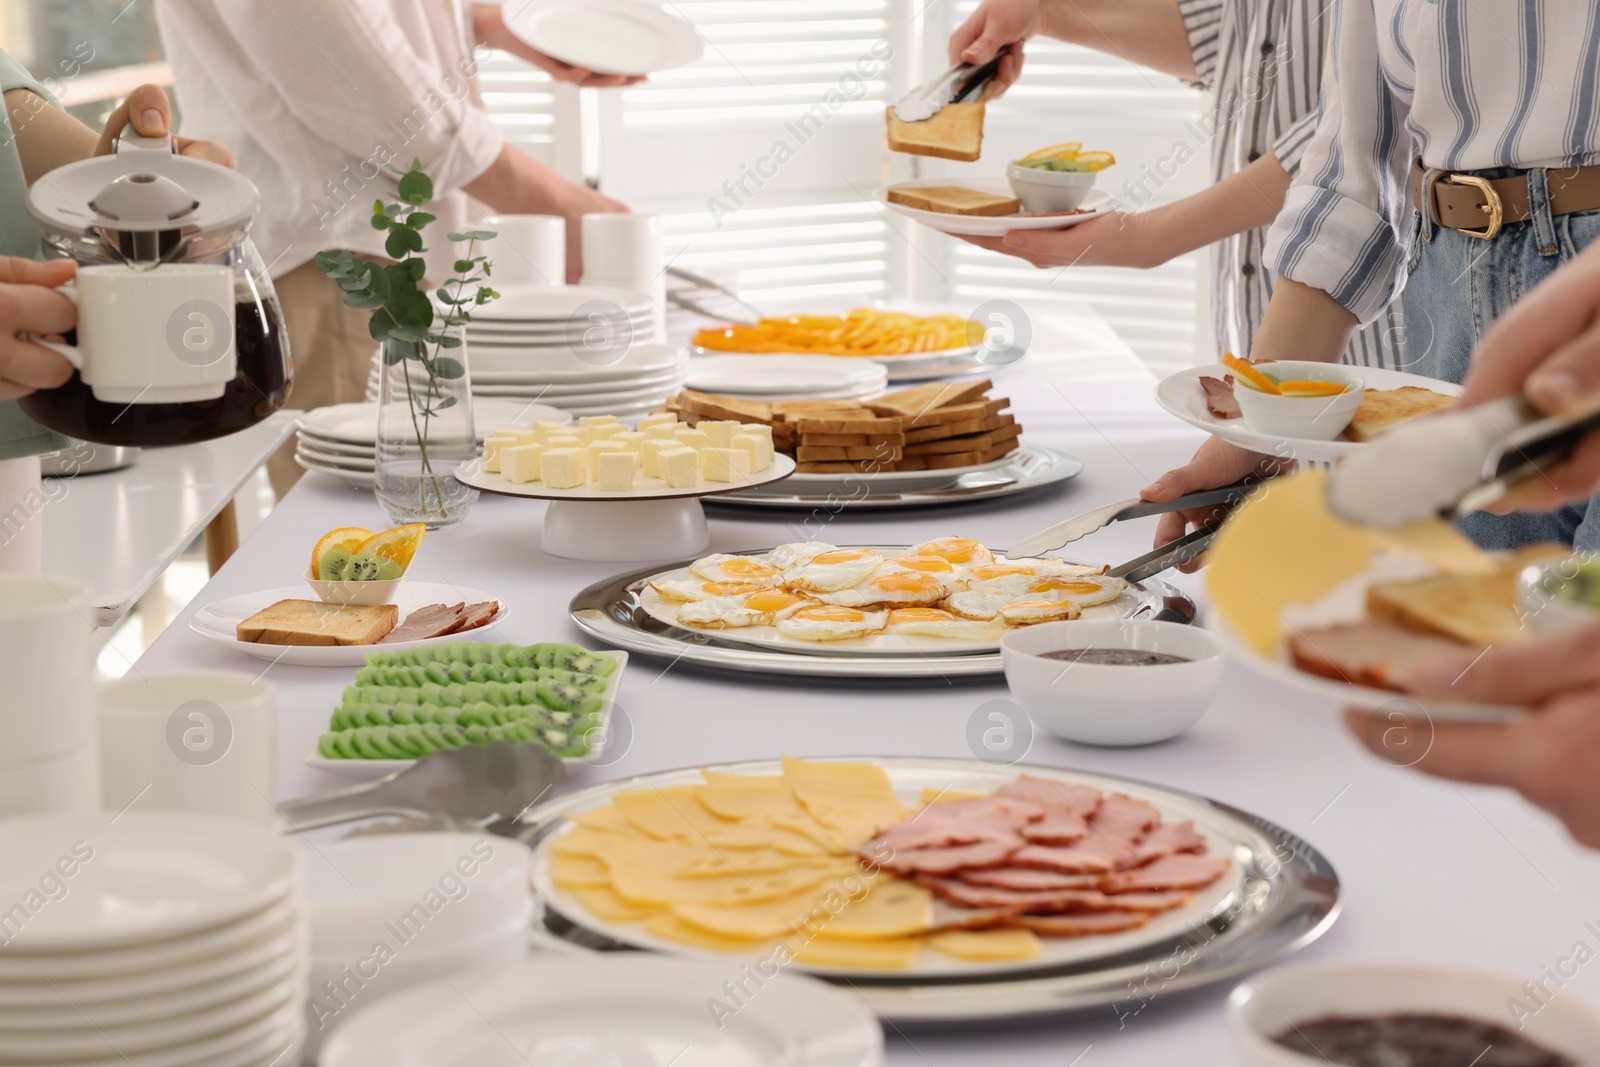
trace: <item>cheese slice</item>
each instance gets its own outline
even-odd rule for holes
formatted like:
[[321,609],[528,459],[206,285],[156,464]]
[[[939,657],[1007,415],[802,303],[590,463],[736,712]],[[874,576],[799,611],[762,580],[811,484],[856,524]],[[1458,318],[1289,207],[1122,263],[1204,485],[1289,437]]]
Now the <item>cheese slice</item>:
[[550,847],[553,854],[559,856],[586,857],[598,859],[600,854],[598,844],[603,832],[585,827],[577,827],[553,839]]
[[1017,927],[1006,927],[984,930],[951,930],[928,936],[923,942],[929,949],[960,960],[978,962],[991,962],[1034,959],[1042,953],[1042,946],[1037,936],[1029,929]]
[[862,872],[870,888],[864,897],[849,902],[844,909],[813,930],[819,939],[880,940],[912,936],[930,930],[934,923],[934,898],[929,890],[885,873],[869,876]]
[[551,878],[557,885],[568,888],[579,887],[610,887],[611,879],[608,866],[597,858],[558,854],[551,860]]
[[642,835],[641,831],[625,817],[614,804],[610,803],[568,816],[569,821],[580,827],[617,834],[637,837]]
[[575,898],[590,912],[599,918],[609,922],[625,923],[642,921],[653,915],[661,914],[665,909],[655,906],[634,904],[626,900],[609,887],[579,887],[571,890]]
[[663,911],[650,917],[643,923],[643,929],[648,933],[661,939],[702,949],[732,954],[752,954],[771,947],[771,943],[756,940],[722,937],[689,924],[669,911]]
[[652,837],[661,840],[680,839],[690,841],[703,841],[706,832],[732,825],[701,804],[697,785],[619,791],[612,799],[619,813],[635,827]]
[[902,938],[889,940],[853,941],[814,938],[795,947],[793,960],[804,965],[879,970],[903,970],[913,965],[921,949],[921,941],[917,938]]

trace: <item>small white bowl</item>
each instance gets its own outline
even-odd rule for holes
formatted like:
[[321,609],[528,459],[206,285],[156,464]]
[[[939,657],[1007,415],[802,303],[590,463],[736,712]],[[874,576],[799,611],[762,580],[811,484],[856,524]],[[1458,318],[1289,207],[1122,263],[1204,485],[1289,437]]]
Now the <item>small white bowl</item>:
[[1033,214],[1047,214],[1072,211],[1080,207],[1095,186],[1096,172],[1071,172],[1043,170],[1022,166],[1014,162],[1007,166],[1007,177],[1014,194],[1021,200],[1024,210]]
[[[1077,620],[1039,624],[1010,632],[1000,641],[1004,670],[1012,694],[1032,719],[1055,736],[1077,743],[1106,746],[1142,745],[1169,739],[1189,729],[1205,714],[1221,684],[1224,646],[1219,635],[1191,625],[1145,620]],[[1118,666],[1042,658],[1041,653],[1084,648],[1141,650],[1183,657],[1190,662],[1150,666]]]
[[[1398,1014],[1440,1014],[1495,1023],[1555,1053],[1565,1054],[1581,1067],[1600,1065],[1600,1018],[1574,996],[1562,996],[1540,1005],[1529,999],[1522,977],[1428,964],[1375,962],[1324,964],[1286,968],[1257,975],[1235,987],[1227,1000],[1226,1015],[1239,1067],[1327,1067],[1326,1060],[1292,1051],[1273,1040],[1292,1024],[1330,1016],[1386,1016]],[[1523,1003],[1530,1011],[1512,1016],[1511,1004]]]
[[1344,393],[1327,397],[1287,397],[1261,392],[1244,383],[1235,375],[1234,393],[1245,423],[1256,432],[1277,437],[1327,441],[1337,438],[1349,425],[1361,403],[1364,393],[1364,380],[1338,365],[1311,361],[1277,361],[1260,366],[1280,380],[1308,380],[1340,383],[1348,387]]
[[393,603],[404,577],[381,581],[343,581],[314,579],[311,567],[308,563],[304,577],[321,602],[349,606],[373,606]]
[[1551,563],[1530,565],[1522,570],[1518,577],[1518,605],[1535,631],[1549,632],[1600,620],[1600,610],[1557,595],[1556,588],[1573,575],[1578,562],[1585,561],[1591,566],[1595,565],[1592,556],[1578,555]]

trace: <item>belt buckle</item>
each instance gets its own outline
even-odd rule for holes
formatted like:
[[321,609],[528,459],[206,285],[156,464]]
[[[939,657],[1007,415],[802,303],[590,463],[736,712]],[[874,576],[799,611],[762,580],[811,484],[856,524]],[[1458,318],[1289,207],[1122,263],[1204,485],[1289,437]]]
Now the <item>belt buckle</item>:
[[1475,175],[1448,173],[1441,175],[1440,180],[1455,185],[1470,186],[1480,191],[1487,202],[1479,205],[1480,209],[1490,216],[1485,230],[1481,231],[1455,227],[1459,233],[1469,237],[1486,240],[1492,239],[1500,232],[1503,221],[1503,204],[1497,192],[1489,180]]

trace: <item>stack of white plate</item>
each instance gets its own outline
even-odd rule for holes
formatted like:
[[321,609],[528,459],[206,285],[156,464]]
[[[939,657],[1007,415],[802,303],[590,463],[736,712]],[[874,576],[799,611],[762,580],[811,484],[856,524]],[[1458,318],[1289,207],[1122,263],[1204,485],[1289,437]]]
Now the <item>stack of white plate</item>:
[[867,399],[884,393],[889,379],[888,369],[881,363],[870,359],[847,359],[828,356],[776,355],[707,355],[691,358],[686,385],[693,390],[727,396],[764,400],[805,399]]
[[653,300],[646,292],[596,285],[555,287],[515,285],[500,289],[500,298],[473,310],[465,330],[475,370],[523,369],[526,363],[558,365],[568,362],[605,362],[606,353],[635,344],[657,342]]
[[520,370],[485,371],[477,368],[480,349],[472,348],[474,396],[534,400],[574,415],[614,415],[626,421],[658,409],[664,401],[683,387],[688,355],[682,346],[656,343],[636,344],[606,357],[609,361],[583,362],[571,354]]
[[306,1032],[302,1012],[308,990],[309,940],[300,856],[281,839],[246,822],[196,815],[127,811],[119,817],[33,816],[0,821],[0,897],[7,909],[0,923],[0,1063],[89,1067],[263,1067],[295,1063]]
[[[296,461],[302,468],[335,475],[354,485],[369,486],[373,485],[379,406],[376,402],[334,405],[313,410],[297,418]],[[495,399],[475,398],[473,408],[476,432],[480,441],[498,429],[509,426],[531,426],[535,420],[550,420],[565,424],[571,421],[570,415],[549,405],[516,399]]]

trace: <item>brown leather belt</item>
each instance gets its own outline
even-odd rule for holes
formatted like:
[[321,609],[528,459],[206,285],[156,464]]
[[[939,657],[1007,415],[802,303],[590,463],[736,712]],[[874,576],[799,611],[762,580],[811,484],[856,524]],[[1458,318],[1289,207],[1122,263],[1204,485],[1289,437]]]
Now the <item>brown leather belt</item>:
[[[1436,225],[1453,228],[1468,236],[1486,239],[1494,237],[1505,223],[1530,221],[1531,215],[1527,178],[1523,175],[1489,180],[1475,175],[1437,171],[1424,189],[1427,170],[1420,159],[1414,162],[1411,177],[1412,202],[1419,211],[1427,210]],[[1546,177],[1552,216],[1600,209],[1600,164],[1583,167],[1547,170]]]

